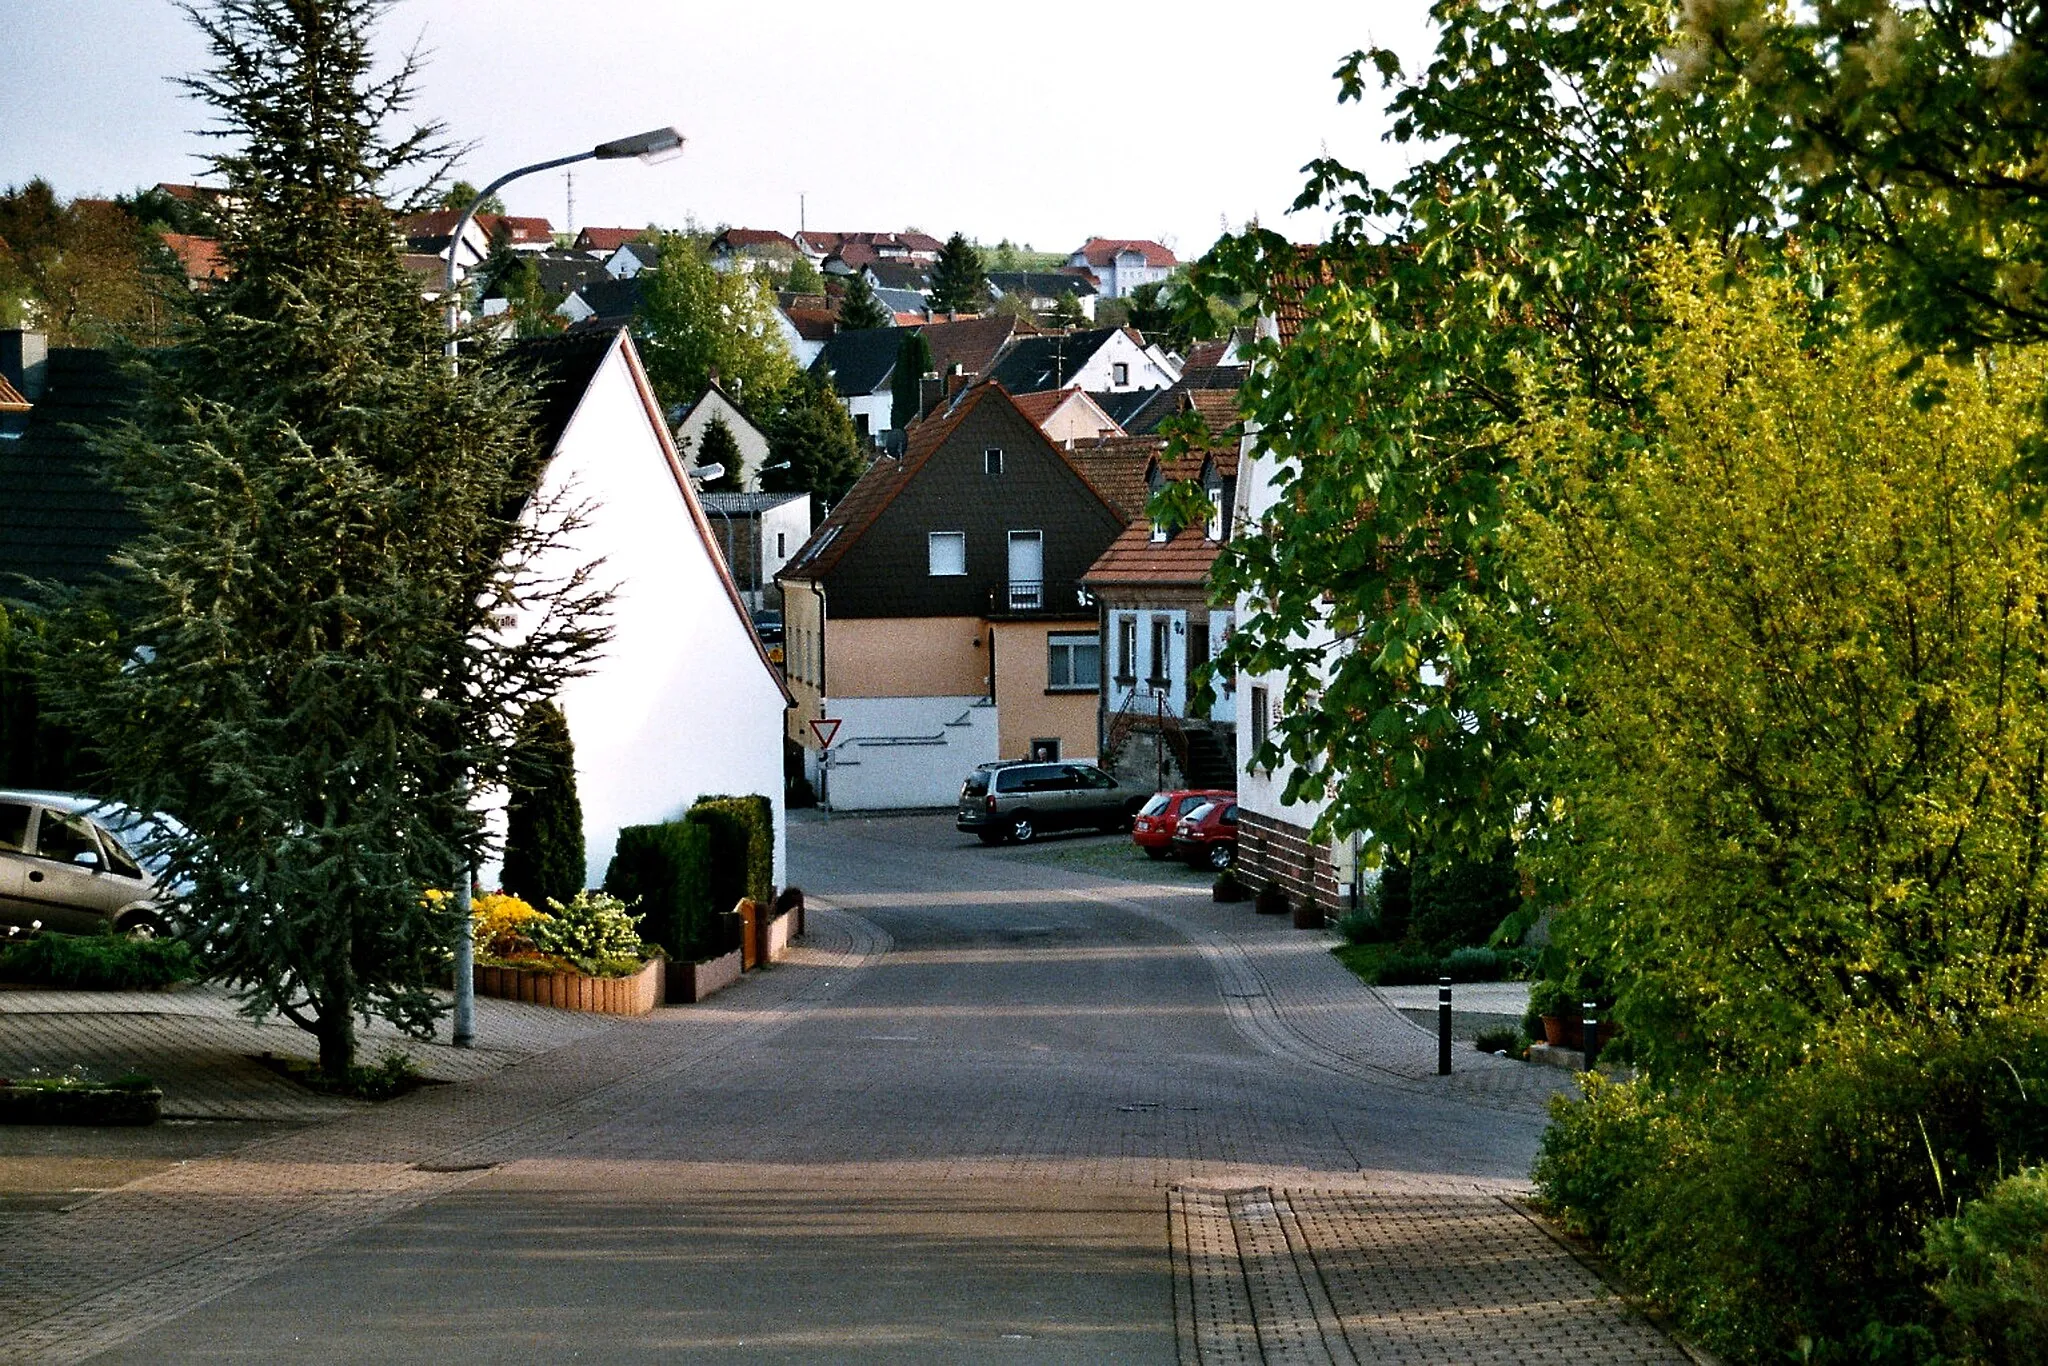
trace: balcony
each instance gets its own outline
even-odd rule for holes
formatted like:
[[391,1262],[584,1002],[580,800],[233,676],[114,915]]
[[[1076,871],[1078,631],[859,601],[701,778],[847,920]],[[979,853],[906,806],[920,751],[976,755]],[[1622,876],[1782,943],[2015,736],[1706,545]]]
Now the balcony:
[[1007,600],[1008,610],[1015,612],[1038,611],[1044,608],[1044,585],[1042,580],[1011,580],[1008,585]]

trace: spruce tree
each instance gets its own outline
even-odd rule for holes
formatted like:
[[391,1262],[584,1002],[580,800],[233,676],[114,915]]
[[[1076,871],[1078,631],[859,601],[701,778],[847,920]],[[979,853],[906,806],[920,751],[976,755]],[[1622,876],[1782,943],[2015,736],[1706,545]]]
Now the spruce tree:
[[839,326],[842,331],[867,330],[895,325],[895,316],[878,298],[864,275],[856,274],[847,278],[838,316]]
[[812,494],[814,512],[821,514],[839,499],[867,469],[867,454],[849,415],[832,390],[828,374],[816,370],[796,390],[769,426],[770,460],[760,482],[766,491],[806,491]]
[[565,715],[550,701],[529,708],[513,745],[508,772],[507,836],[502,871],[504,889],[543,910],[551,899],[566,903],[585,888],[586,870],[582,811],[577,793],[573,741]]
[[918,416],[922,401],[922,379],[933,370],[932,353],[921,329],[906,329],[898,350],[897,360],[891,377],[892,393],[891,425],[900,431]]
[[975,313],[981,310],[988,298],[988,283],[985,266],[978,250],[961,233],[955,232],[944,245],[932,273],[933,292],[931,305],[936,313]]
[[175,850],[171,878],[191,887],[181,911],[208,972],[236,991],[251,1016],[282,1015],[316,1036],[322,1071],[344,1077],[354,1062],[356,1018],[377,1015],[424,1037],[444,1008],[435,994],[462,926],[446,898],[429,897],[486,852],[472,791],[501,782],[517,718],[581,669],[603,638],[588,570],[539,584],[518,567],[561,554],[567,514],[532,497],[540,466],[524,391],[504,367],[446,364],[441,323],[399,258],[393,222],[397,184],[446,160],[435,127],[389,131],[410,101],[414,64],[379,76],[369,40],[383,0],[219,0],[193,13],[212,63],[184,85],[214,113],[225,280],[183,300],[176,345],[146,357],[154,388],[138,420],[103,448],[144,529],[123,554],[124,574],[59,604],[42,667],[52,710],[101,750],[107,795],[181,818],[197,838]]
[[706,424],[699,438],[698,447],[693,454],[692,463],[699,468],[715,464],[723,466],[723,473],[717,478],[706,482],[703,487],[711,492],[737,492],[743,489],[743,455],[730,426],[720,417],[713,416]]

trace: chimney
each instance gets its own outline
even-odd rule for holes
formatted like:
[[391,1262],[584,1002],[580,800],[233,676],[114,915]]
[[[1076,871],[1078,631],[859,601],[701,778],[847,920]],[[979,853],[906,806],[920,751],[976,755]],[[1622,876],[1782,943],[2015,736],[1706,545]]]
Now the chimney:
[[960,363],[955,363],[949,367],[945,377],[945,393],[948,398],[955,397],[968,387],[968,377],[964,372],[964,366]]
[[17,328],[0,330],[0,373],[31,403],[41,400],[46,384],[48,344],[47,334]]

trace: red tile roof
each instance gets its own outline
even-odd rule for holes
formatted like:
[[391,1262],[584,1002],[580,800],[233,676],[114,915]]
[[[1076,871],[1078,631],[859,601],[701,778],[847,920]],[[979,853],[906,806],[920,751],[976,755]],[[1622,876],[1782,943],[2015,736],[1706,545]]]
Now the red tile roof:
[[1142,514],[1150,496],[1147,475],[1151,462],[1165,444],[1162,438],[1121,436],[1102,438],[1065,452],[1070,464],[1076,466],[1126,522]]
[[956,363],[963,374],[972,377],[985,376],[993,366],[997,355],[1013,336],[1032,330],[1010,317],[1000,314],[946,321],[935,321],[925,326],[922,334],[930,349],[935,373],[946,375]]
[[203,290],[226,278],[227,271],[218,242],[210,238],[171,232],[161,232],[160,238],[178,261],[190,284]]
[[1107,267],[1119,253],[1127,250],[1136,251],[1143,255],[1148,266],[1170,267],[1178,264],[1177,259],[1169,249],[1158,243],[1143,239],[1107,239],[1098,237],[1089,239],[1075,254],[1081,255],[1090,266]]
[[580,231],[573,244],[574,249],[585,251],[614,251],[621,246],[650,236],[650,230],[645,228],[587,227]]
[[1150,519],[1141,517],[1131,522],[1084,574],[1081,583],[1091,589],[1118,586],[1199,586],[1206,583],[1221,543],[1207,539],[1202,528],[1182,529],[1164,541],[1153,541]]
[[936,253],[943,249],[943,243],[927,234],[911,230],[900,232],[835,232],[806,230],[798,233],[798,242],[807,250],[822,255],[843,254],[849,245],[873,249],[892,247],[905,252]]
[[795,251],[799,248],[793,239],[777,230],[761,230],[746,228],[728,228],[715,238],[714,245],[721,243],[734,250],[750,247],[773,246]]

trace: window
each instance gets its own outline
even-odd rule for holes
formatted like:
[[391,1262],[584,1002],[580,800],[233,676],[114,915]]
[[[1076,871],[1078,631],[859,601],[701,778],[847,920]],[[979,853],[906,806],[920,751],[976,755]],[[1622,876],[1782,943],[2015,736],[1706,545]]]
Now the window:
[[1100,686],[1101,648],[1099,637],[1093,634],[1078,635],[1052,635],[1048,637],[1048,689],[1055,691],[1098,691]]
[[1043,533],[1039,531],[1013,531],[1008,534],[1008,594],[1010,611],[1035,611],[1044,608],[1044,556]]
[[26,805],[11,803],[0,803],[0,849],[22,850],[25,846],[31,808]]
[[1112,364],[1112,384],[1116,387],[1123,387],[1130,383],[1129,367],[1128,363],[1118,362]]
[[1135,681],[1136,675],[1137,624],[1134,615],[1121,615],[1117,620],[1118,641],[1117,664],[1117,678],[1127,684]]
[[1000,475],[1004,472],[1004,452],[999,448],[987,448],[984,452],[984,462],[985,474],[993,476]]
[[110,871],[115,875],[139,881],[143,875],[141,870],[122,848],[116,839],[106,829],[99,829],[100,841],[105,850]]
[[870,414],[864,412],[855,414],[855,423],[858,435],[864,442],[872,439],[872,423]]
[[1222,489],[1218,487],[1209,490],[1209,498],[1211,510],[1205,533],[1207,540],[1220,541],[1224,539],[1225,527],[1225,518]]
[[39,825],[36,852],[42,857],[65,863],[73,862],[79,855],[90,853],[95,864],[99,861],[100,852],[89,826],[84,820],[45,808]]
[[1155,686],[1164,685],[1170,681],[1171,625],[1166,616],[1154,616],[1151,625],[1151,663],[1150,680]]
[[1250,690],[1249,704],[1251,727],[1251,742],[1254,755],[1268,742],[1270,731],[1269,693],[1267,687],[1255,685]]
[[786,546],[787,532],[778,532],[776,536],[776,555],[778,559],[786,558],[787,554]]
[[928,560],[930,577],[966,575],[965,532],[933,532],[928,534]]

